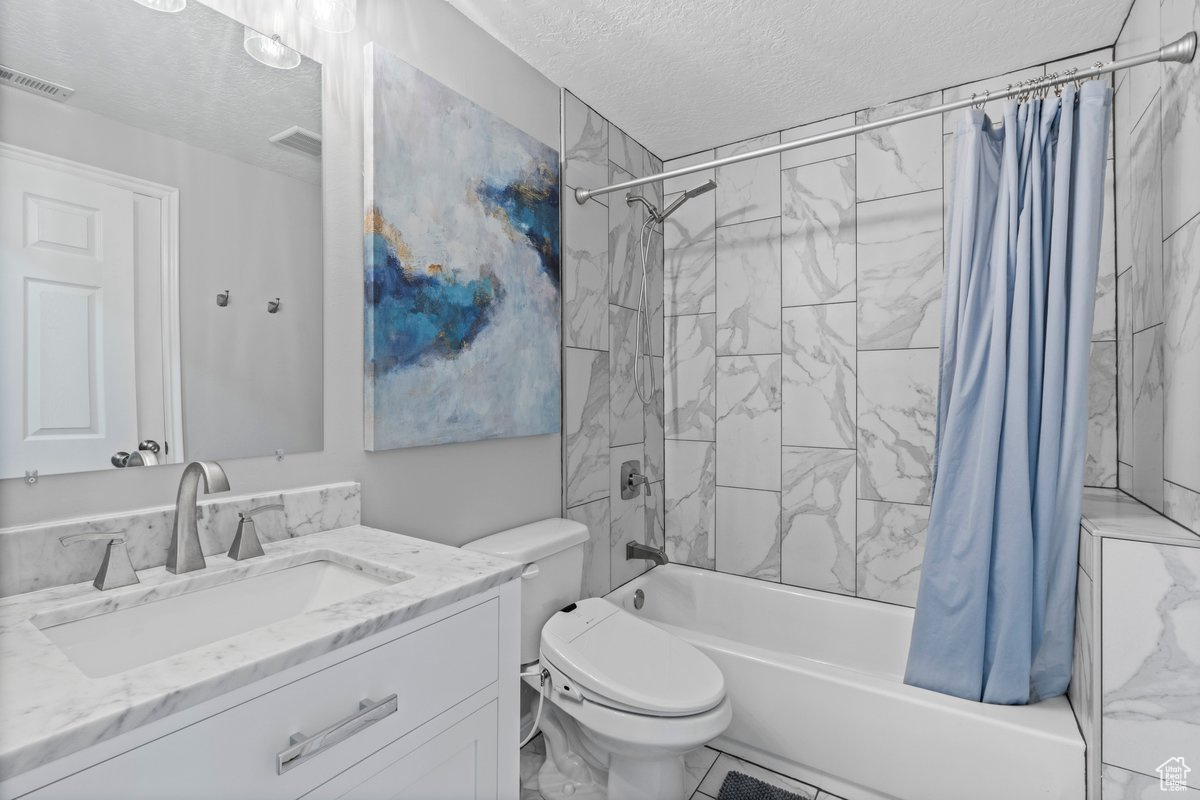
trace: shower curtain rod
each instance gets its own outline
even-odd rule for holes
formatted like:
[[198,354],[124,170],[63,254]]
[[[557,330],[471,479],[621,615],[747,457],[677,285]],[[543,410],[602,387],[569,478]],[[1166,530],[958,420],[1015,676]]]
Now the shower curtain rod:
[[704,170],[733,164],[857,134],[892,125],[964,108],[992,100],[1007,98],[1071,82],[1078,81],[1152,62],[1172,62],[1188,63],[1193,59],[1197,48],[1197,33],[1192,31],[1179,39],[1154,51],[1082,70],[1077,70],[1011,85],[1004,90],[987,92],[957,101],[876,121],[848,127],[817,135],[693,165],[679,168],[594,189],[576,188],[574,192],[577,202],[582,205],[590,198]]

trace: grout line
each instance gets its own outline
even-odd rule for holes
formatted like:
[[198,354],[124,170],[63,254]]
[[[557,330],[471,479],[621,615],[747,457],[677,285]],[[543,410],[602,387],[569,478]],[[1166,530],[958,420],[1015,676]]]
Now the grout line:
[[577,509],[595,503],[609,501],[611,498],[611,488],[610,491],[603,496],[584,501],[573,505],[567,506],[567,510]]
[[717,762],[720,758],[722,751],[709,747],[706,744],[701,746],[712,750],[717,754],[696,785],[696,789],[692,792],[694,794],[699,792],[699,788],[707,778]]
[[924,346],[920,347],[886,348],[858,348],[856,352],[863,353],[898,352],[929,351],[936,351],[940,349],[940,346]]
[[[908,197],[942,191],[942,187],[931,188],[874,198],[862,199],[856,197],[856,227],[857,225],[857,206],[867,204]],[[857,168],[856,170],[856,184],[857,182]],[[857,226],[856,228],[856,237],[857,235]]]
[[857,453],[857,448],[853,446],[839,447],[818,445],[796,444],[785,443],[781,446],[787,448],[821,450],[846,453]]
[[[856,502],[868,502],[899,505],[924,508],[931,508],[931,503],[923,503],[904,501],[886,500],[858,497],[856,496]],[[1105,487],[1093,487],[1096,488],[1107,488]]]
[[564,346],[564,350],[578,350],[596,353],[608,353],[612,350],[606,349],[589,347],[566,344]]
[[782,490],[778,489],[766,489],[755,487],[740,486],[715,483],[715,488],[721,488],[769,493],[774,494],[780,494]]
[[1169,234],[1164,237],[1164,244],[1175,236],[1184,228],[1193,222],[1200,218],[1200,212],[1196,212],[1181,224]]
[[839,305],[856,305],[858,300],[833,301],[810,303],[802,303],[782,306],[783,310],[791,309],[808,308]]
[[745,219],[733,222],[722,224],[715,224],[715,229],[730,228],[773,220],[777,219],[781,219],[781,214],[769,215],[752,219]]
[[[1140,111],[1138,117],[1133,124],[1130,130],[1131,144],[1131,150],[1134,140],[1133,133],[1145,118],[1147,112],[1154,103],[1161,91],[1161,86],[1152,95],[1145,108]],[[1161,126],[1160,128],[1160,150],[1161,152]]]
[[[783,172],[790,172],[821,164],[825,164],[833,161],[837,161],[854,157],[854,153],[846,153],[841,155],[824,158],[806,162],[785,168],[781,166],[781,181]],[[847,138],[858,138],[856,137],[844,137]]]
[[784,572],[783,558],[784,484],[783,443],[786,414],[784,399],[786,383],[785,374],[787,357],[784,353],[783,340],[784,321],[782,308],[784,292],[783,263],[782,258],[784,236],[783,227],[783,186],[784,180],[781,155],[776,185],[778,193],[780,214],[779,233],[776,244],[777,248],[778,281],[780,310],[778,328],[778,337],[780,353],[779,416],[779,437],[778,460],[780,491],[778,497],[778,510],[776,518],[776,546],[778,554],[778,581],[782,583]]
[[854,442],[855,462],[853,470],[853,485],[855,501],[852,505],[854,548],[853,596],[859,597],[859,527],[859,506],[857,498],[861,487],[860,463],[862,456],[860,449],[860,421],[859,394],[861,390],[860,380],[859,320],[857,312],[859,308],[860,267],[859,250],[860,238],[858,228],[859,221],[858,184],[861,168],[857,150],[858,137],[854,136],[854,177],[855,185],[854,200],[854,245],[855,267],[854,300],[855,304],[854,337],[854,375],[855,379],[854,406]]
[[[717,484],[719,449],[716,445],[717,429],[721,416],[719,412],[719,398],[720,372],[717,368],[716,353],[716,332],[719,326],[719,321],[716,317],[719,281],[718,277],[720,268],[718,241],[716,234],[717,220],[717,198],[719,190],[714,192],[713,213],[713,231],[712,244],[713,258],[712,262],[714,325],[713,352],[713,434],[712,485],[713,489],[712,500],[712,523],[709,535],[711,541],[712,563],[711,569],[717,570],[719,562],[718,539],[718,500],[716,488]],[[717,150],[713,148],[712,152],[715,159]],[[713,172],[714,179],[717,175],[715,168]],[[708,561],[708,552],[703,555]]]

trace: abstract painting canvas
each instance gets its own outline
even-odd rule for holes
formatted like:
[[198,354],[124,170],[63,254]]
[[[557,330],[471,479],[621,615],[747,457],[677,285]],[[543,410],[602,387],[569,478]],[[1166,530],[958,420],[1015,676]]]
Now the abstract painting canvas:
[[552,433],[560,430],[560,286],[559,169],[558,152],[375,45],[367,45],[365,204],[365,386],[366,448],[376,450]]

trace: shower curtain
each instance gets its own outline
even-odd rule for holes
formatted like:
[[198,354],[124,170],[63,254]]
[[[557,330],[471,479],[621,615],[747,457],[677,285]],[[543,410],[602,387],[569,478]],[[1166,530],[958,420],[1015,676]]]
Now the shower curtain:
[[1064,693],[1069,682],[1072,658],[1078,540],[1087,430],[1088,370],[1102,218],[1111,90],[1101,81],[1065,88],[1061,96],[1005,105],[1002,128],[973,108],[956,127],[954,185],[947,228],[933,498],[905,683],[991,704],[1024,704]]

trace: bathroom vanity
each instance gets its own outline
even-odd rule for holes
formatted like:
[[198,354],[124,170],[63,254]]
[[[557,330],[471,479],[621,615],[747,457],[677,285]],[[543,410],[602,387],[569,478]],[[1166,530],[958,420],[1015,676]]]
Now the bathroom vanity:
[[265,556],[240,562],[210,555],[206,569],[176,576],[159,567],[141,571],[136,585],[100,593],[87,582],[5,597],[0,605],[0,798],[316,798],[402,796],[476,798],[515,796],[517,789],[519,564],[357,525],[266,544]]

